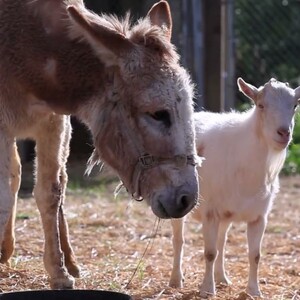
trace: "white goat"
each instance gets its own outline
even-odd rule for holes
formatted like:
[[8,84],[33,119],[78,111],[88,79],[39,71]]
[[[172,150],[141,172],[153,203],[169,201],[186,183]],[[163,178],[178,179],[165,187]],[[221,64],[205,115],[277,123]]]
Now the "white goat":
[[[278,175],[284,163],[287,148],[291,140],[294,123],[294,115],[300,96],[300,87],[293,89],[284,83],[272,79],[262,87],[257,88],[238,78],[239,89],[248,97],[254,101],[255,106],[245,112],[216,113],[204,112],[195,113],[196,141],[198,154],[206,159],[199,171],[201,190],[203,202],[195,211],[193,215],[203,223],[203,232],[205,247],[205,258],[206,266],[204,278],[200,291],[200,295],[205,298],[215,294],[215,282],[229,284],[230,282],[225,273],[224,266],[224,248],[226,241],[228,229],[233,221],[242,221],[247,223],[247,230],[249,261],[250,266],[247,289],[248,293],[255,296],[261,295],[258,283],[258,265],[260,258],[261,243],[267,221],[267,217],[272,205],[272,201],[279,189]],[[183,278],[181,269],[183,250],[183,219],[172,220],[173,234],[174,262],[169,286],[182,287]]]

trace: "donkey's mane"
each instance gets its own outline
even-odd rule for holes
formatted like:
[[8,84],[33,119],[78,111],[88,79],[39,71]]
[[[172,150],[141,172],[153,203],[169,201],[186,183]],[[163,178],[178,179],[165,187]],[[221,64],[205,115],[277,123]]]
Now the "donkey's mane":
[[130,12],[127,12],[124,17],[119,17],[113,14],[103,14],[99,15],[89,11],[89,19],[98,24],[106,27],[121,34],[132,41],[133,43],[146,46],[153,49],[160,50],[161,52],[168,60],[170,62],[178,63],[179,59],[179,56],[174,45],[169,41],[166,35],[167,28],[157,26],[152,24],[149,17],[141,18],[134,23]]
[[165,30],[157,26],[152,25],[149,18],[140,19],[130,30],[131,36],[130,35],[131,40],[137,43],[141,42],[145,45],[152,45],[160,48],[167,57],[177,63],[179,59],[179,55],[177,54],[175,46],[168,41],[165,35]]

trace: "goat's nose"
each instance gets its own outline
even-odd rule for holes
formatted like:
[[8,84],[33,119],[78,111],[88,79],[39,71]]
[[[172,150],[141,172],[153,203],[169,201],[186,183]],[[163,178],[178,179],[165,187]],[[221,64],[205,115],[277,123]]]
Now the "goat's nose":
[[290,131],[289,129],[284,127],[280,127],[277,131],[278,135],[284,137],[289,137],[290,135]]

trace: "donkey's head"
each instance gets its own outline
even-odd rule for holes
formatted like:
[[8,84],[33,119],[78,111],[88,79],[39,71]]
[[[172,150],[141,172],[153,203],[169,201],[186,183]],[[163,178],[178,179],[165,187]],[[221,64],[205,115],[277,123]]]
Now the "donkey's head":
[[146,18],[139,21],[136,25],[131,27],[129,23],[129,18],[120,21],[113,17],[98,17],[80,7],[69,6],[68,11],[74,25],[71,29],[73,35],[84,38],[94,49],[96,54],[105,67],[105,79],[104,88],[98,93],[104,93],[105,100],[102,95],[89,104],[89,109],[94,110],[87,113],[94,140],[96,158],[100,158],[116,170],[128,191],[136,198],[145,198],[151,206],[154,213],[160,218],[175,218],[182,217],[192,209],[196,203],[198,196],[198,184],[196,168],[196,156],[192,115],[193,109],[192,105],[193,89],[189,77],[184,69],[179,66],[177,53],[170,41],[172,26],[171,16],[169,6],[166,1],[161,1],[152,7]]
[[300,87],[293,89],[289,87],[288,83],[284,83],[272,78],[264,86],[257,88],[252,85],[247,83],[240,78],[238,80],[238,85],[241,91],[248,97],[254,101],[259,116],[261,120],[259,130],[272,148],[280,151],[287,147],[291,140],[294,124],[294,115],[300,99]]

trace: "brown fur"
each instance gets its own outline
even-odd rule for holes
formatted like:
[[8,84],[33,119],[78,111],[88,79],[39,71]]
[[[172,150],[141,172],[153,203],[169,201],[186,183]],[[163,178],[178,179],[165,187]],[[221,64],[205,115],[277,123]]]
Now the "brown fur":
[[[79,276],[79,269],[69,241],[67,224],[63,210],[67,180],[66,163],[69,153],[69,143],[71,135],[70,114],[75,115],[90,128],[95,145],[94,162],[101,159],[115,170],[129,191],[134,194],[134,171],[140,156],[147,153],[157,157],[171,159],[177,155],[191,156],[196,154],[192,116],[192,103],[193,91],[187,73],[179,66],[179,57],[170,41],[172,26],[172,21],[168,2],[161,1],[153,6],[146,17],[133,26],[128,15],[123,21],[112,16],[96,15],[86,9],[81,0],[0,0],[0,153],[0,228],[1,262],[7,262],[13,251],[14,237],[14,205],[19,186],[20,174],[20,165],[15,146],[15,138],[33,138],[36,142],[36,181],[34,193],[41,217],[45,234],[45,247],[44,260],[52,288],[72,288],[75,284],[72,276]],[[196,204],[198,193],[198,185],[195,167],[188,164],[179,168],[170,162],[143,171],[137,179],[140,187],[140,195],[146,199],[157,216],[165,218],[184,216]],[[156,114],[163,111],[167,120]]]

